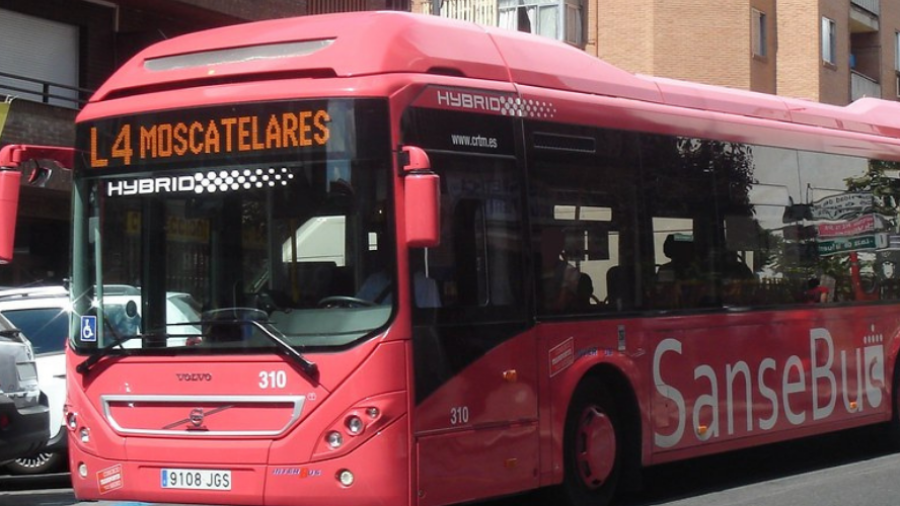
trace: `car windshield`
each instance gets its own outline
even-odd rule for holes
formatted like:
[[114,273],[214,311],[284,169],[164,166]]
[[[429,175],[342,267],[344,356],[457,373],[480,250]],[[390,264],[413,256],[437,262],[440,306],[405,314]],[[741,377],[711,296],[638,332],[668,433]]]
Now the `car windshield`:
[[69,316],[67,311],[59,306],[43,308],[4,310],[3,314],[13,325],[24,333],[32,343],[35,354],[43,354],[63,351],[69,330]]
[[[202,169],[189,166],[162,171],[125,174],[97,171],[76,175],[76,207],[72,296],[76,332],[72,344],[80,349],[120,347],[132,353],[165,347],[167,354],[272,349],[278,339],[296,348],[343,346],[372,334],[386,324],[392,313],[391,287],[395,279],[394,250],[389,223],[390,160],[386,141],[381,156],[354,157],[345,139],[339,152],[315,156],[237,164],[241,157],[230,157],[221,165],[212,166],[206,160]],[[138,290],[133,302],[115,297],[113,286],[126,286]],[[353,115],[353,107],[342,113],[331,106],[331,117]],[[335,136],[340,125],[334,124],[330,135]]]

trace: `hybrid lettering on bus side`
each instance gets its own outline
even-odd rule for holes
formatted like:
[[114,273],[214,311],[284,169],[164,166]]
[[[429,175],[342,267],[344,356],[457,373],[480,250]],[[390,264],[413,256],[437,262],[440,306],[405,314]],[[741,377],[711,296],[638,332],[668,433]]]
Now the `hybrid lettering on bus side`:
[[436,90],[437,101],[438,105],[447,106],[455,108],[471,109],[501,113],[504,109],[503,102],[500,97],[468,92],[457,92],[446,90]]
[[125,166],[131,165],[135,156],[140,161],[149,161],[184,156],[259,152],[288,148],[297,148],[326,145],[330,137],[329,123],[332,119],[325,109],[295,112],[287,112],[263,117],[250,115],[225,117],[206,121],[189,121],[143,125],[122,124],[108,152],[100,150],[97,127],[90,128],[91,168],[109,167],[110,159],[118,160]]

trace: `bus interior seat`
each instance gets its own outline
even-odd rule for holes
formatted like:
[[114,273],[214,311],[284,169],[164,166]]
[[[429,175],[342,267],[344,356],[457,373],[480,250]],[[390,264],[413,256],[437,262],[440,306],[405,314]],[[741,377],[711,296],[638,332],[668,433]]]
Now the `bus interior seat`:
[[417,308],[437,308],[442,306],[439,287],[437,282],[434,278],[427,277],[425,273],[417,270],[414,274],[414,297]]

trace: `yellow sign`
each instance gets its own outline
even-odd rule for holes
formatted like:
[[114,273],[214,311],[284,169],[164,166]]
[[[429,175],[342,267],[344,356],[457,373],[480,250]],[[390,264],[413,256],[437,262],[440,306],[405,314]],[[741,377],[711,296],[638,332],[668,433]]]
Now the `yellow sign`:
[[90,128],[90,166],[96,168],[109,166],[111,160],[126,166],[143,161],[156,161],[214,154],[228,154],[271,151],[281,149],[324,146],[330,138],[329,124],[331,118],[325,109],[312,109],[268,114],[205,118],[185,121],[157,122],[150,124],[121,123],[115,132],[110,145],[102,145],[97,127]]
[[4,102],[0,102],[0,137],[2,137],[2,133],[7,119],[9,110],[11,105],[11,101],[6,101]]

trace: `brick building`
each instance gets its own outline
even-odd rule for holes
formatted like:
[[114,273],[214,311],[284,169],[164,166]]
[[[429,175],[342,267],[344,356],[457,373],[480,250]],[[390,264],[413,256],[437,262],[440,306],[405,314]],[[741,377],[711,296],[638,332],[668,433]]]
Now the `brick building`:
[[[0,126],[0,146],[12,144],[74,145],[74,119],[84,100],[119,66],[141,49],[157,41],[192,31],[246,21],[329,12],[385,9],[410,10],[408,0],[42,0],[3,0],[0,6],[0,104],[7,112],[6,122]],[[17,227],[15,259],[12,264],[0,266],[0,286],[15,286],[59,281],[68,271],[69,252],[70,174],[56,172],[39,187],[23,186]]]
[[[531,32],[562,40],[629,71],[801,98],[841,105],[863,96],[873,96],[894,100],[900,95],[900,52],[900,2],[882,0],[455,0],[442,0],[440,15]],[[435,2],[431,0],[413,0],[413,11],[431,13]]]
[[[431,14],[437,5],[442,16],[535,33],[563,41],[630,71],[840,104],[865,95],[897,100],[900,93],[900,2],[881,0],[535,0],[45,0],[4,0],[0,6],[0,101],[12,100],[5,125],[0,125],[0,145],[25,143],[69,146],[74,143],[74,119],[80,106],[111,72],[139,50],[157,41],[191,31],[245,21],[332,12],[389,9]],[[0,267],[0,286],[57,280],[67,271],[68,249],[69,182],[64,174],[56,174],[41,188],[23,187],[15,262]]]

